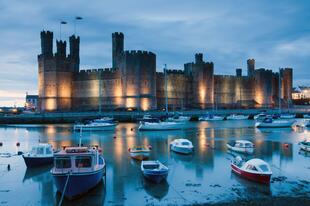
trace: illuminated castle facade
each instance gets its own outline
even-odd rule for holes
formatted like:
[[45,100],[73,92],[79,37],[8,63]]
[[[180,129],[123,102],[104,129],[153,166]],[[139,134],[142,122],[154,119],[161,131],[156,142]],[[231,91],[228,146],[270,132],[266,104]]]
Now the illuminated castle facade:
[[168,99],[168,105],[170,109],[196,108],[203,109],[209,108],[274,107],[279,103],[279,93],[283,104],[290,104],[292,88],[292,68],[280,69],[280,82],[278,73],[274,73],[270,70],[262,69],[255,69],[255,60],[250,58],[247,62],[247,76],[242,76],[242,69],[236,69],[236,75],[220,75],[214,74],[214,63],[203,61],[203,55],[199,53],[195,55],[195,62],[184,64],[184,70],[166,70],[166,86],[165,81],[165,73],[156,71],[156,55],[148,51],[124,51],[124,34],[116,32],[112,34],[112,68],[102,69],[80,70],[79,48],[80,38],[73,35],[69,38],[69,55],[66,54],[66,41],[56,41],[56,54],[53,53],[53,33],[48,31],[41,31],[41,52],[38,56],[39,76],[39,111],[99,111],[119,109],[127,109],[152,110],[165,108],[166,92]]

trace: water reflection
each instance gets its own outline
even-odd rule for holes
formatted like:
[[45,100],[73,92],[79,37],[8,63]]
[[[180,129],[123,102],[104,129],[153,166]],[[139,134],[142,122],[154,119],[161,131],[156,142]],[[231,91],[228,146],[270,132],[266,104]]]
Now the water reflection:
[[[82,132],[82,144],[87,145],[99,145],[103,150],[103,154],[107,163],[107,186],[105,191],[103,183],[86,195],[73,201],[65,200],[64,205],[84,205],[90,202],[96,205],[110,204],[115,205],[136,205],[138,200],[141,205],[147,204],[148,197],[155,198],[154,204],[183,204],[182,199],[178,203],[179,193],[185,196],[190,201],[205,202],[205,194],[213,202],[225,200],[233,197],[242,198],[262,197],[272,195],[296,195],[291,188],[296,187],[292,182],[297,179],[310,181],[309,172],[310,166],[308,153],[299,150],[297,143],[302,140],[310,137],[308,130],[280,129],[255,129],[252,121],[226,121],[222,122],[202,123],[191,123],[190,127],[180,131],[146,132],[137,131],[137,124],[119,124],[115,131],[89,132]],[[54,186],[48,167],[37,169],[26,169],[21,156],[12,158],[0,158],[0,182],[6,183],[11,189],[9,193],[1,194],[4,200],[13,205],[37,204],[39,201],[41,205],[56,205],[60,198]],[[80,133],[72,131],[72,125],[46,125],[42,127],[12,128],[0,128],[0,140],[4,144],[0,148],[0,152],[29,151],[31,147],[39,142],[49,142],[55,149],[70,145],[75,145],[79,143]],[[252,141],[255,145],[255,150],[253,156],[244,156],[248,158],[255,157],[263,159],[269,163],[273,172],[273,176],[286,176],[290,181],[272,183],[270,187],[263,187],[243,179],[231,173],[230,160],[235,154],[231,155],[226,146],[228,141],[242,139]],[[158,159],[170,168],[167,182],[158,185],[145,181],[142,177],[140,169],[140,163],[129,158],[128,148],[136,145],[152,145],[150,159]],[[186,138],[192,141],[195,148],[194,153],[190,155],[178,154],[170,151],[169,143],[177,138]],[[3,167],[10,163],[13,170],[7,173]],[[14,199],[18,194],[26,195],[25,199]],[[20,142],[21,146],[17,149],[16,142]],[[310,186],[303,189],[310,192]],[[32,193],[27,196],[30,190],[37,191]],[[220,187],[212,187],[217,184]]]

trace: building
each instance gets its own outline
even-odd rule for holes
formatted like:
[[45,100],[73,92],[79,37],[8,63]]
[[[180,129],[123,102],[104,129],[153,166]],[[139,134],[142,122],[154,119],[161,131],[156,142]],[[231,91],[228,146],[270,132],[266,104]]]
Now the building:
[[184,70],[164,70],[164,72],[156,72],[156,55],[150,51],[132,50],[124,50],[124,34],[119,32],[112,33],[112,67],[104,69],[80,70],[79,65],[79,48],[80,38],[73,35],[69,37],[69,54],[66,53],[66,41],[56,41],[56,54],[53,53],[53,33],[49,31],[41,31],[41,52],[38,56],[39,74],[39,111],[99,111],[120,109],[135,110],[161,110],[166,108],[166,96],[169,110],[187,109],[226,108],[264,108],[277,106],[281,100],[282,105],[291,104],[292,80],[292,69],[288,68],[280,69],[277,74],[265,68],[255,69],[255,60],[250,58],[247,62],[247,76],[242,76],[242,68],[236,68],[236,75],[219,75],[214,73],[214,62],[205,62],[201,53],[195,54],[195,61],[184,64]]
[[38,102],[39,96],[37,95],[30,95],[27,93],[26,92],[25,108],[27,110],[36,110],[38,106]]

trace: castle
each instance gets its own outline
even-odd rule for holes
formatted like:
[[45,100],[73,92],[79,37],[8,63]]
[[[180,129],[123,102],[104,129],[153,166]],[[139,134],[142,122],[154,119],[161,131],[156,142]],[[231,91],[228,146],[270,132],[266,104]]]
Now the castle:
[[168,107],[173,110],[182,109],[233,108],[259,108],[274,107],[278,105],[280,99],[282,106],[291,104],[292,82],[292,68],[280,69],[278,73],[263,69],[255,69],[255,60],[250,58],[247,62],[247,75],[243,77],[241,68],[236,69],[236,75],[220,75],[214,74],[214,62],[205,62],[201,53],[195,54],[195,61],[184,65],[184,70],[166,70],[166,75],[162,72],[156,72],[156,56],[153,52],[137,50],[130,51],[124,50],[124,34],[116,32],[112,34],[112,68],[102,69],[80,70],[79,66],[80,62],[79,51],[80,38],[74,35],[69,37],[69,54],[66,53],[66,41],[56,41],[57,51],[53,54],[53,33],[49,31],[41,31],[41,52],[38,56],[39,83],[39,111],[99,111],[120,109],[161,110],[165,107],[167,93]]

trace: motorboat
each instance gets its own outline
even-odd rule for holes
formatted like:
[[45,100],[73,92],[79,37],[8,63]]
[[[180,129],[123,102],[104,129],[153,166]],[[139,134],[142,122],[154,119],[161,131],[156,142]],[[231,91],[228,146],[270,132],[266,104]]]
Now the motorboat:
[[52,147],[52,145],[45,143],[39,143],[39,144],[33,147],[31,151],[22,155],[24,160],[27,167],[35,167],[42,166],[50,164],[53,164],[54,158],[54,153]]
[[157,160],[153,161],[142,161],[141,166],[141,170],[145,178],[146,178],[151,181],[158,183],[166,179],[167,178],[169,169],[159,161]]
[[158,121],[160,122],[140,122],[140,124],[138,128],[140,130],[176,130],[183,129],[184,127],[184,122],[164,122]]
[[131,148],[128,149],[129,152],[131,157],[132,158],[140,161],[145,160],[149,158],[150,154],[151,151],[150,146],[146,146],[142,145],[143,146],[135,146]]
[[310,114],[305,114],[304,113],[303,118],[310,119]]
[[115,123],[114,119],[110,117],[101,117],[103,118],[96,119],[91,122],[95,123]]
[[245,140],[235,140],[237,141],[233,141],[226,144],[228,148],[229,149],[233,151],[238,152],[244,153],[251,154],[254,152],[255,147],[253,143],[249,141]]
[[299,146],[301,150],[308,152],[310,152],[310,142],[305,140],[306,141],[299,142]]
[[256,115],[254,115],[253,119],[256,120],[258,120],[263,119],[267,117],[267,114],[265,113],[260,113]]
[[145,122],[159,122],[160,121],[159,118],[152,117],[151,115],[147,114],[146,115],[142,115],[144,116],[140,119],[139,120],[140,123]]
[[57,190],[63,194],[66,197],[70,199],[74,198],[87,192],[101,182],[103,177],[106,172],[106,166],[105,161],[102,155],[101,155],[97,146],[93,147],[77,147],[66,147],[58,153],[55,153],[54,167],[50,170],[53,177]]
[[183,154],[188,154],[192,153],[194,148],[192,142],[186,139],[177,139],[173,140],[170,144],[170,149],[175,152]]
[[116,126],[116,123],[112,122],[101,122],[103,123],[97,122],[91,122],[87,124],[75,124],[74,126],[74,130],[92,131],[99,131],[114,130]]
[[295,120],[284,120],[278,119],[266,118],[262,121],[258,121],[255,123],[255,127],[260,128],[280,128],[291,127],[295,122]]
[[249,117],[249,115],[236,114],[232,114],[228,116],[225,118],[228,120],[247,120]]
[[280,114],[280,118],[283,119],[294,119],[296,115],[294,114]]
[[172,117],[167,118],[167,120],[165,121],[170,122],[186,122],[190,121],[191,117],[189,116],[177,115],[175,115]]
[[225,116],[214,115],[212,114],[208,114],[206,115],[200,116],[198,120],[201,121],[219,121],[224,120]]
[[260,159],[256,158],[246,161],[244,161],[240,156],[236,156],[231,163],[231,168],[233,172],[242,177],[246,179],[260,183],[267,184],[269,184],[272,173],[269,164],[264,161]]

